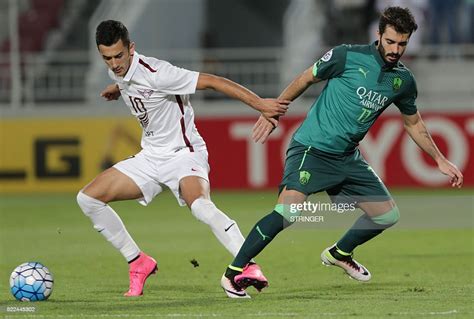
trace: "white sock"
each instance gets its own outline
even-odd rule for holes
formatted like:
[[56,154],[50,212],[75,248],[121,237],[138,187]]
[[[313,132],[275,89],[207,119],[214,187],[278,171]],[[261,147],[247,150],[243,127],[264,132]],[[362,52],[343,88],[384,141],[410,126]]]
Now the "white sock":
[[77,201],[84,214],[90,218],[93,224],[93,227],[99,232],[117,249],[118,249],[127,261],[132,260],[138,256],[140,252],[139,248],[127,231],[122,221],[115,211],[107,204],[89,196],[80,191],[77,196]]
[[215,206],[214,203],[209,200],[201,198],[197,198],[191,205],[191,212],[197,219],[210,226],[211,230],[223,246],[235,257],[239,251],[244,241],[244,239],[236,222],[232,220]]

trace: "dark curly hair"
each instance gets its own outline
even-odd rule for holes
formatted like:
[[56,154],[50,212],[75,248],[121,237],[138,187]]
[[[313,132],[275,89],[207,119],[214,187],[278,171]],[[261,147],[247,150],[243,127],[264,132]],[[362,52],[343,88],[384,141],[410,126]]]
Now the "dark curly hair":
[[97,46],[101,45],[110,46],[116,43],[121,39],[124,45],[124,46],[128,47],[130,43],[129,33],[127,29],[121,22],[113,20],[108,20],[100,22],[96,29],[96,42]]
[[397,33],[402,33],[404,34],[409,33],[410,35],[417,30],[418,26],[415,21],[414,17],[408,8],[403,8],[396,6],[392,7],[389,7],[384,10],[381,15],[379,23],[379,30],[380,34],[383,34],[385,30],[387,25],[389,25],[393,27]]

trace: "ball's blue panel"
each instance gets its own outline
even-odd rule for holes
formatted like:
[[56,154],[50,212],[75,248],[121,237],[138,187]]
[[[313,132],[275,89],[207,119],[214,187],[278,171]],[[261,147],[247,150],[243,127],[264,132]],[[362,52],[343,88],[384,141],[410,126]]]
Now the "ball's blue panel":
[[22,293],[22,299],[32,300],[30,299],[33,298],[34,294],[35,293],[29,292],[27,292],[23,290]]

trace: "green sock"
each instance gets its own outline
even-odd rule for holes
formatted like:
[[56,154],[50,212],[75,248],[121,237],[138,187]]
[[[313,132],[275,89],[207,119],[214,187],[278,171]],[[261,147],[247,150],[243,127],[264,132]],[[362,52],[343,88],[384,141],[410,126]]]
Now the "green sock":
[[237,255],[231,265],[235,267],[242,268],[248,264],[250,260],[260,253],[274,238],[282,230],[291,224],[285,220],[283,216],[275,211],[272,212],[258,221],[250,232]]
[[226,269],[225,276],[230,279],[232,278],[232,279],[237,275],[241,274],[242,272],[243,271],[239,271],[229,268],[229,267]]
[[374,223],[368,216],[364,214],[354,224],[336,244],[337,248],[347,253],[351,253],[356,247],[362,244],[375,237],[381,233],[387,228],[392,225],[382,225]]

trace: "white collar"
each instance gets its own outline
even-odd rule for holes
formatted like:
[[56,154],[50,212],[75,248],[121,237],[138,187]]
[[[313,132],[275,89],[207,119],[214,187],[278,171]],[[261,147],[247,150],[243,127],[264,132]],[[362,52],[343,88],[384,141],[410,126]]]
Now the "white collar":
[[123,79],[123,81],[128,82],[130,81],[138,65],[139,61],[139,54],[135,51],[134,56],[133,54],[132,62],[129,68],[129,69]]

